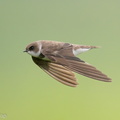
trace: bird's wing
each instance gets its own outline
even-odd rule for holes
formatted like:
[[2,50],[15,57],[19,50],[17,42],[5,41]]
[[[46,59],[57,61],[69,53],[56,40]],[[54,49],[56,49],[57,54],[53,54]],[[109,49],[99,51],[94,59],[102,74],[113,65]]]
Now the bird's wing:
[[56,64],[60,64],[60,65],[64,66],[69,69],[72,70],[72,71],[85,76],[98,80],[102,81],[109,82],[112,80],[100,71],[96,69],[96,68],[89,64],[74,56],[72,49],[73,46],[69,44],[65,44],[63,48],[60,50],[56,52],[55,53],[57,54],[46,52],[48,51],[43,52],[44,55],[52,61],[56,63]]
[[64,84],[72,87],[76,87],[77,83],[78,84],[76,79],[74,73],[65,67],[61,65],[47,61],[42,60],[38,58],[32,57],[32,58],[35,63],[36,64],[44,71],[50,75],[52,77],[58,81]]
[[61,49],[50,52],[52,51],[48,49],[47,50],[43,50],[42,53],[45,57],[49,59],[53,62],[57,63],[58,64],[64,65],[68,65],[70,64],[66,61],[67,59],[72,60],[84,62],[85,61],[80,60],[79,58],[75,57],[72,51],[73,47],[74,46],[68,43],[65,43],[61,48]]
[[106,75],[102,73],[102,72],[96,69],[96,68],[89,64],[84,62],[75,61],[67,59],[69,60],[67,60],[69,64],[70,65],[66,67],[73,71],[77,73],[85,76],[91,78],[98,80],[107,82],[111,82],[111,78],[110,78]]

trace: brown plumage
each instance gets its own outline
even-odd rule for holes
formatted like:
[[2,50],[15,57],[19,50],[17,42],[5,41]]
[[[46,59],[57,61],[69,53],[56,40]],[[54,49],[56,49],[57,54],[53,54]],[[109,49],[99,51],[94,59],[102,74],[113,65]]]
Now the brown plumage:
[[44,71],[50,75],[52,77],[62,83],[66,85],[68,85],[74,87],[78,84],[76,80],[75,76],[72,71],[71,71],[65,67],[61,65],[55,63],[49,62],[51,61],[46,61],[38,59],[39,58],[32,57],[33,61]]
[[33,60],[38,66],[52,77],[62,83],[69,86],[74,87],[78,84],[74,74],[73,72],[75,72],[82,75],[98,80],[108,82],[112,81],[111,80],[111,78],[107,77],[108,76],[104,74],[91,65],[76,57],[75,55],[79,54],[93,48],[97,48],[96,46],[92,46],[76,45],[67,43],[51,41],[41,40],[43,41],[37,41],[32,43],[27,46],[25,52],[27,52],[31,55]]

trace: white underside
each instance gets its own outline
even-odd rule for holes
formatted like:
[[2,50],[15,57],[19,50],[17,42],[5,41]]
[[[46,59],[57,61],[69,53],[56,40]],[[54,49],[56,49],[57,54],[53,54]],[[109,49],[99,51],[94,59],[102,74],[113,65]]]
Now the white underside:
[[82,48],[75,50],[73,48],[73,53],[75,56],[82,53],[87,51],[91,49],[90,48],[86,49],[88,48]]
[[36,53],[32,51],[28,51],[28,55],[29,54],[34,57],[38,57],[40,54],[39,50],[37,53]]

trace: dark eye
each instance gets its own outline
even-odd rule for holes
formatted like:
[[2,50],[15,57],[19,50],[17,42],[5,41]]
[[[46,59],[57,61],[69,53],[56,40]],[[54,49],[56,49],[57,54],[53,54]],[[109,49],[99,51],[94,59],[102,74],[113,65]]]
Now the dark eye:
[[30,47],[29,48],[30,51],[34,50],[34,46],[32,46]]

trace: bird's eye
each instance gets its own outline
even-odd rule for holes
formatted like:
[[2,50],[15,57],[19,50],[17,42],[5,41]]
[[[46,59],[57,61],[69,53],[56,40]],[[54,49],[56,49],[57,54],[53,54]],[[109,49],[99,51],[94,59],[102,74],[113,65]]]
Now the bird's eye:
[[34,46],[31,46],[29,49],[30,51],[33,50],[34,50]]

